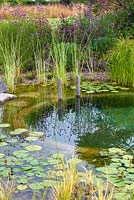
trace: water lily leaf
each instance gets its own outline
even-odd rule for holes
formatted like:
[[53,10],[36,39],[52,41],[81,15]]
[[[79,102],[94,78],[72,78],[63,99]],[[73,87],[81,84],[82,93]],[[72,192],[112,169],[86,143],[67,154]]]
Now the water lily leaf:
[[98,171],[100,171],[106,174],[117,174],[118,172],[118,170],[116,168],[108,166],[109,167],[99,167],[95,169]]
[[34,141],[39,139],[36,137],[29,136],[29,137],[24,138],[28,141]]
[[50,157],[57,159],[62,159],[66,156],[65,155],[61,153],[56,153],[58,154],[54,154]]
[[9,144],[5,142],[0,142],[0,146],[7,146]]
[[122,149],[118,148],[109,148],[108,150],[110,154],[118,154],[123,155],[121,154],[125,153]]
[[25,147],[29,145],[28,143],[24,142],[25,143],[21,143],[20,146]]
[[134,171],[134,168],[130,168],[126,170],[128,171],[126,172],[132,173],[133,175]]
[[14,143],[18,142],[18,140],[14,138],[12,138],[7,141],[10,143]]
[[116,163],[120,163],[121,161],[121,159],[117,158],[112,158],[111,161],[115,163],[116,161]]
[[26,172],[26,175],[29,177],[33,177],[34,175],[34,173],[32,172],[28,172],[30,171]]
[[25,178],[21,178],[17,180],[17,183],[22,184],[26,184],[28,182],[27,177]]
[[22,167],[21,170],[24,171],[31,171],[33,169],[32,166],[33,165],[26,165]]
[[41,178],[45,176],[46,175],[42,172],[43,173],[39,172],[35,174],[37,175],[36,176]]
[[37,151],[42,149],[42,147],[37,145],[29,145],[31,146],[27,146],[26,149],[26,150],[31,151]]
[[19,190],[26,190],[27,189],[27,185],[18,185],[17,188]]
[[113,168],[117,168],[123,164],[119,163],[111,163],[109,166]]
[[24,158],[28,156],[29,155],[27,151],[25,150],[17,150],[13,152],[13,156],[14,155],[19,158]]
[[120,87],[121,90],[129,90],[129,88],[125,87]]
[[90,91],[86,91],[87,94],[92,94],[96,92],[92,90]]
[[130,199],[130,195],[126,193],[115,193],[114,195],[114,199],[117,200],[126,200]]
[[35,159],[29,162],[31,163],[29,164],[34,165],[39,165],[39,161]]
[[61,182],[57,180],[44,180],[43,183],[45,187],[54,186],[55,186],[59,183]]
[[0,153],[0,158],[2,158],[6,155],[5,154]]
[[120,91],[114,90],[110,91],[113,93],[118,93]]
[[34,190],[39,190],[44,188],[44,184],[45,183],[41,182],[36,183],[38,182],[30,184],[29,183],[29,187]]
[[28,135],[33,136],[41,136],[46,135],[42,132],[30,132],[30,134]]
[[28,133],[28,130],[23,128],[17,128],[19,129],[15,129],[15,130],[10,132],[11,135],[19,135],[23,134]]
[[4,139],[8,137],[5,135],[0,134],[0,139]]
[[4,123],[2,124],[0,124],[0,128],[6,128],[10,127],[10,124]]
[[130,160],[134,159],[133,158],[133,156],[129,155],[123,155],[123,159]]

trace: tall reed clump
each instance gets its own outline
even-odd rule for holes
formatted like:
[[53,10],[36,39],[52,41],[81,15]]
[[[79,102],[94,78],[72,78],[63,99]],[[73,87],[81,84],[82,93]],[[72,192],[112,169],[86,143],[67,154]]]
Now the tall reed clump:
[[116,82],[125,86],[134,86],[134,40],[128,39],[122,39],[121,41],[120,39],[116,47],[108,54],[108,60],[110,71],[110,76],[112,80],[116,81]]
[[53,74],[54,78],[61,78],[63,82],[64,85],[68,84],[67,83],[67,74],[66,70],[67,66],[67,45],[64,41],[64,40],[60,42],[54,33],[52,33],[52,42],[50,50],[50,56],[53,64],[52,69],[53,67]]
[[2,59],[2,70],[4,75],[4,79],[7,85],[10,92],[13,92],[15,88],[15,84],[17,81],[19,79],[22,65],[22,58],[20,53],[21,47],[21,38],[20,36],[16,36],[15,40],[12,34],[11,38],[7,35],[9,34],[3,34],[1,31],[0,36],[0,51]]
[[[76,167],[76,160],[74,159],[73,158],[71,163],[69,163],[65,164],[63,160],[62,166],[63,166],[62,174],[63,180],[60,181],[54,189],[56,198],[56,200],[70,200],[74,198],[72,198],[75,193],[75,189],[78,185],[79,182],[78,177],[78,173]],[[81,195],[80,194],[79,199],[81,199]],[[79,190],[80,192],[80,187]],[[78,200],[78,198],[76,199]]]
[[2,180],[1,178],[0,183],[0,200],[10,200],[11,198],[11,196],[15,189],[14,184],[13,185],[12,181],[7,180],[7,182]]
[[46,65],[44,55],[44,51],[40,43],[39,38],[37,38],[37,42],[35,47],[34,48],[34,52],[35,66],[37,78],[37,82],[40,83],[45,83],[47,82],[46,71]]
[[105,181],[105,183],[102,179],[98,178],[94,175],[93,175],[91,170],[87,170],[83,165],[80,165],[82,170],[83,171],[78,171],[77,166],[77,158],[73,158],[73,159],[65,164],[63,160],[62,167],[62,172],[60,166],[60,174],[62,178],[57,184],[53,189],[55,195],[55,199],[58,200],[80,200],[84,199],[101,200],[112,200],[113,198],[113,189],[115,189],[111,186],[110,188],[108,181]]

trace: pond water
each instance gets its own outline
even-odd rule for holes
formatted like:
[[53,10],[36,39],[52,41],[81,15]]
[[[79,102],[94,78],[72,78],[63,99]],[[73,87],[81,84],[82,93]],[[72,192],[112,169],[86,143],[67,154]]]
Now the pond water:
[[[91,167],[104,165],[105,161],[99,155],[99,151],[104,148],[115,147],[133,148],[134,144],[134,92],[123,92],[116,94],[110,94],[92,95],[84,96],[80,99],[75,99],[75,92],[65,91],[63,102],[57,102],[57,93],[55,89],[51,87],[25,86],[19,86],[16,91],[17,98],[0,106],[0,123],[10,123],[10,128],[0,128],[0,134],[4,133],[7,137],[1,141],[8,142],[8,146],[0,147],[1,152],[11,157],[14,151],[23,149],[27,145],[25,136],[11,136],[9,133],[17,128],[26,128],[30,131],[40,131],[45,134],[36,141],[28,141],[28,145],[34,144],[42,147],[41,151],[30,152],[30,156],[36,158],[38,157],[40,162],[41,162],[53,154],[59,152],[69,155],[76,155],[81,159],[89,163]],[[11,139],[17,137],[17,143],[10,143]],[[26,164],[26,160],[25,162],[22,164]]]

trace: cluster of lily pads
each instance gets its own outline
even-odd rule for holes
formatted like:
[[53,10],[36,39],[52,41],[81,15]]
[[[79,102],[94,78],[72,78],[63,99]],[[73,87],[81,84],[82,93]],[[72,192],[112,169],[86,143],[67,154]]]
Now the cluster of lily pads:
[[[81,87],[81,91],[87,94],[102,93],[107,93],[109,92],[114,93],[118,93],[120,91],[128,91],[129,89],[129,88],[116,85],[118,84],[116,83],[97,83],[89,82],[85,81],[87,82],[82,82]],[[76,86],[71,86],[71,89],[75,90],[76,88]]]
[[[18,190],[41,190],[49,186],[54,186],[58,184],[62,180],[64,175],[63,170],[68,167],[68,165],[74,162],[74,159],[72,158],[66,160],[64,154],[60,153],[56,153],[49,156],[44,159],[44,152],[40,152],[42,147],[33,143],[41,137],[45,137],[43,132],[29,132],[27,129],[21,128],[13,130],[7,134],[0,134],[0,178],[6,178],[10,179],[14,181]],[[0,128],[4,129],[9,127],[9,124],[0,124]],[[85,181],[83,173],[80,173],[79,176],[80,180],[83,182]],[[80,159],[75,158],[75,164],[82,163]],[[64,161],[64,166],[63,164]]]
[[111,162],[110,164],[103,167],[100,167],[96,168],[97,172],[101,172],[101,176],[107,178],[108,182],[109,182],[115,187],[117,187],[121,189],[117,191],[115,195],[116,198],[114,199],[120,199],[123,197],[124,200],[129,199],[130,199],[130,195],[132,195],[132,191],[134,191],[134,169],[133,156],[130,154],[124,149],[118,148],[114,148],[114,147],[106,150],[102,150],[99,155],[105,158],[107,157],[109,158]]

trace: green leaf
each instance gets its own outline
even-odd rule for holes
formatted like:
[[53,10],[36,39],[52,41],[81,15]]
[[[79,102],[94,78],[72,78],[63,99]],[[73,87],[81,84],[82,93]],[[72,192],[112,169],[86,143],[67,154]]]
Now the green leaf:
[[7,146],[9,144],[5,142],[0,142],[0,146]]
[[27,185],[18,185],[17,188],[19,190],[26,190],[27,189]]
[[31,136],[24,138],[28,141],[34,141],[39,139],[36,137]]
[[29,184],[29,187],[34,190],[39,190],[44,188],[44,183],[43,182],[39,182],[37,183],[36,181],[35,183]]
[[13,131],[9,133],[12,135],[19,135],[23,134],[28,133],[28,130],[23,128],[18,128],[20,129],[16,129]]
[[13,152],[13,156],[14,155],[19,158],[24,158],[28,156],[29,155],[27,151],[25,150],[17,150]]
[[42,132],[30,132],[30,134],[28,135],[33,136],[41,136],[46,135]]
[[26,149],[26,150],[31,151],[37,151],[42,149],[42,147],[37,145],[29,145],[31,146],[27,146]]
[[4,123],[2,124],[0,124],[0,128],[6,128],[10,127],[10,124]]

